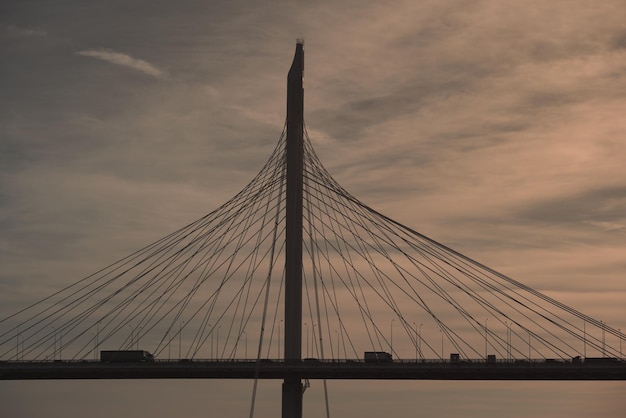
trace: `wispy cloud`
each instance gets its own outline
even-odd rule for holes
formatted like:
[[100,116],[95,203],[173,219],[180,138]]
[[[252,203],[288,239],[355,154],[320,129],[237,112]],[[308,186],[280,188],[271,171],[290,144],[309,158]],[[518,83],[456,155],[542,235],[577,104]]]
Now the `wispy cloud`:
[[19,38],[37,36],[43,37],[48,36],[48,32],[38,29],[24,28],[9,24],[0,23],[0,36],[4,36],[10,38]]
[[166,78],[167,74],[165,71],[146,61],[132,57],[132,56],[122,53],[104,49],[91,49],[87,50],[77,51],[76,54],[84,56],[91,57],[129,68],[136,70],[157,78]]

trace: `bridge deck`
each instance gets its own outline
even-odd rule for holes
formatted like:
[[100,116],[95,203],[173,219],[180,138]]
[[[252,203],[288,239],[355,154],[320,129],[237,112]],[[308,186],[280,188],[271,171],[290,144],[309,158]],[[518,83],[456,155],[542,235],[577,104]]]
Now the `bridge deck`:
[[104,363],[96,361],[57,362],[0,362],[0,380],[68,379],[249,379],[257,376],[261,379],[283,379],[287,377],[299,377],[305,379],[391,379],[476,380],[626,380],[626,362],[619,362],[611,364],[579,364],[555,362],[512,362],[489,364],[482,362],[464,362],[458,363],[431,361],[419,362],[368,363],[357,361],[305,361],[291,364],[280,361],[263,361],[258,364],[254,361],[215,361],[184,360],[180,361],[160,361],[145,363]]

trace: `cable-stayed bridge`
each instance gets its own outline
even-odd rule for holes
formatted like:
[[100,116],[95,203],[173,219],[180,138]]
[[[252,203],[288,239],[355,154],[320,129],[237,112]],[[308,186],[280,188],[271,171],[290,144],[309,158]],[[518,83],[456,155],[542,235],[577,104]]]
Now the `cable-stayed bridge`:
[[[626,365],[623,361],[622,342],[626,337],[621,331],[553,299],[383,215],[351,195],[332,178],[315,153],[303,122],[303,45],[298,43],[288,82],[287,122],[275,149],[255,178],[239,193],[213,212],[79,281],[0,320],[0,379],[217,378],[283,379],[283,416],[298,416],[307,379],[471,379],[626,380]],[[132,359],[106,358],[102,351],[141,355]]]

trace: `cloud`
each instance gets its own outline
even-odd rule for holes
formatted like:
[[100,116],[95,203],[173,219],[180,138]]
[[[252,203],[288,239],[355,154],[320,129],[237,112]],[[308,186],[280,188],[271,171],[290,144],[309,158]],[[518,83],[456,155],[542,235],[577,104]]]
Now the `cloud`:
[[48,32],[38,29],[22,28],[14,25],[8,24],[4,24],[0,23],[0,35],[9,38],[21,38],[38,36],[40,37],[44,37],[48,36]]
[[533,202],[531,207],[521,210],[521,216],[531,219],[535,222],[546,222],[552,225],[576,223],[588,223],[606,230],[618,230],[623,228],[622,222],[626,203],[626,186],[595,189],[578,193],[572,196],[558,197],[548,200]]
[[138,59],[126,54],[104,49],[91,49],[87,50],[77,51],[76,54],[84,56],[91,57],[129,68],[139,71],[151,76],[162,79],[167,77],[167,73],[163,70],[144,60]]
[[619,223],[605,222],[601,222],[589,221],[590,224],[594,226],[598,227],[606,231],[625,232],[626,232],[626,225],[624,225]]

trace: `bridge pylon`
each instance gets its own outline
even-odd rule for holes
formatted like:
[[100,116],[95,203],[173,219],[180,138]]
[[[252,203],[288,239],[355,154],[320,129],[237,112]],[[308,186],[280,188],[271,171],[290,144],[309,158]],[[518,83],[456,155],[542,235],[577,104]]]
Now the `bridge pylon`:
[[[303,129],[303,104],[304,99],[303,84],[304,58],[303,41],[297,41],[294,59],[288,74],[287,95],[286,183],[286,244],[285,261],[285,323],[284,357],[286,363],[301,361],[302,321],[302,258],[303,202],[303,168],[304,152]],[[284,378],[282,393],[282,418],[302,418],[302,403],[303,389],[301,377]]]

